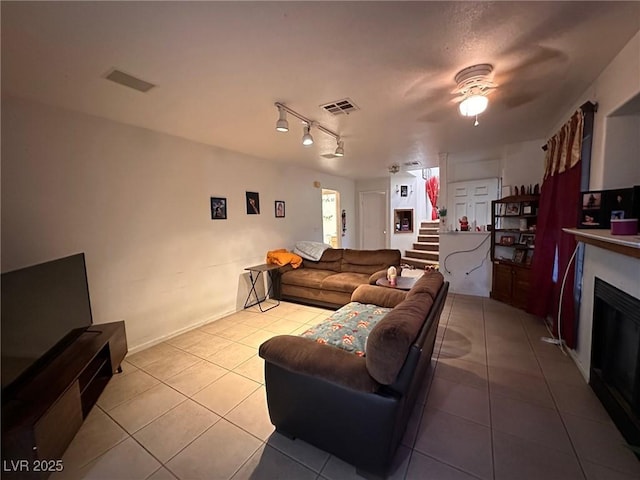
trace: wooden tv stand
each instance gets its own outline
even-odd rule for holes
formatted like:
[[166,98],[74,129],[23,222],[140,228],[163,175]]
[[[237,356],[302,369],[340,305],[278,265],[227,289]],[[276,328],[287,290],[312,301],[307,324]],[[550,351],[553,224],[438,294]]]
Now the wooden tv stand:
[[112,376],[118,371],[127,351],[127,346],[124,321],[93,325],[79,332],[79,336],[56,352],[43,367],[39,368],[9,391],[2,400],[2,478],[44,479],[62,466],[61,457]]

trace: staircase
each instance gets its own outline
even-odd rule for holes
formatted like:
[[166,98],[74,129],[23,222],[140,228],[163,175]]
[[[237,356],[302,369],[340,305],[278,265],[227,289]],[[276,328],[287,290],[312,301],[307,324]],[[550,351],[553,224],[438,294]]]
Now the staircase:
[[438,221],[426,221],[421,223],[417,240],[413,245],[413,249],[405,250],[405,255],[401,260],[402,264],[407,264],[420,269],[427,267],[438,267],[439,263],[439,236],[438,231],[439,225]]

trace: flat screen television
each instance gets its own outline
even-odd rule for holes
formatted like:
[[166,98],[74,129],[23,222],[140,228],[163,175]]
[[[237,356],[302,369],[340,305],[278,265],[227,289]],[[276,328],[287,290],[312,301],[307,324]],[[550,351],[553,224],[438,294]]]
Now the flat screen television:
[[1,379],[3,395],[17,384],[36,373],[40,366],[45,365],[56,352],[70,343],[92,324],[92,316],[84,253],[79,253],[67,257],[1,274]]

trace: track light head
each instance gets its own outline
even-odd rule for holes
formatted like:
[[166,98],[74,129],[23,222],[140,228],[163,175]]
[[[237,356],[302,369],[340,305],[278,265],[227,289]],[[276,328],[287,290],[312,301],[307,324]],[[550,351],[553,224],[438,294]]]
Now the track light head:
[[288,122],[286,118],[286,111],[280,106],[278,106],[279,116],[279,118],[276,124],[276,130],[280,132],[288,132],[289,128]]
[[304,128],[304,133],[302,138],[302,142],[303,146],[309,146],[313,144],[314,142],[313,138],[310,133],[310,124],[306,124]]
[[336,149],[334,155],[337,157],[343,157],[344,155],[344,142],[340,140],[338,140],[337,148]]

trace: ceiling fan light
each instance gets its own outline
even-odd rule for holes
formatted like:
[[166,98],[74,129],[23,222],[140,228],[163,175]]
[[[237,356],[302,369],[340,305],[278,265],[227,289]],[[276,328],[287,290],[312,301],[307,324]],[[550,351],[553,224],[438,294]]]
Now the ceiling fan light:
[[313,138],[310,133],[310,127],[309,125],[305,125],[304,129],[304,133],[302,138],[302,142],[303,146],[309,146],[313,144],[314,142]]
[[459,105],[459,109],[460,113],[464,116],[475,116],[480,114],[485,111],[488,105],[488,98],[483,95],[479,95],[475,94],[468,97],[463,100]]
[[338,141],[338,144],[334,154],[337,157],[343,157],[344,155],[344,142],[342,141]]
[[279,118],[276,124],[276,130],[280,132],[288,132],[289,128],[288,122],[286,118],[286,112],[282,107],[278,107],[279,113]]

